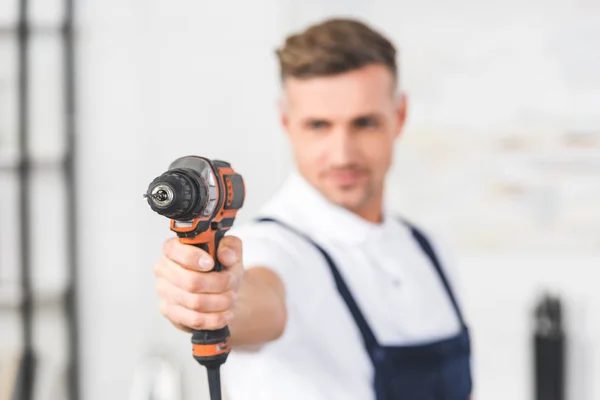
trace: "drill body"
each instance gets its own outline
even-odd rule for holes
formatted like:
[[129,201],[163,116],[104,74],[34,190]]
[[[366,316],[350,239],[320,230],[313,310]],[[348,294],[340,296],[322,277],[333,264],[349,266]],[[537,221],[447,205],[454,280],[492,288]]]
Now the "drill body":
[[[214,261],[213,271],[222,271],[223,267],[218,260],[216,254],[220,241],[233,224],[238,210],[243,206],[245,198],[245,186],[242,176],[234,171],[229,163],[197,156],[184,156],[172,162],[167,171],[154,179],[150,184],[145,195],[150,206],[154,211],[170,219],[170,229],[177,234],[180,242],[198,247],[210,254]],[[209,330],[193,331],[192,337],[193,357],[208,369],[211,394],[212,399],[220,399],[220,390],[210,377],[218,381],[218,369],[226,360],[230,351],[229,339],[230,335],[228,326],[217,330]]]

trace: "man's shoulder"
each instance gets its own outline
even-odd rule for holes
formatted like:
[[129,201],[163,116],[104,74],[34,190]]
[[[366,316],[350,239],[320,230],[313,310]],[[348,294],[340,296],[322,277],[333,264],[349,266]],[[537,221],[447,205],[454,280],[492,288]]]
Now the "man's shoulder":
[[[438,260],[440,267],[449,283],[460,305],[462,298],[462,293],[464,288],[461,270],[459,251],[455,248],[451,239],[428,224],[411,221],[407,226],[407,230],[412,228],[414,236],[422,235],[431,247],[432,252]],[[418,240],[415,236],[415,241],[418,242]]]
[[283,224],[275,222],[279,220],[271,221],[271,218],[257,216],[249,220],[236,224],[229,230],[228,234],[236,236],[242,239],[246,238],[251,239],[261,239],[275,241],[275,242],[299,235],[291,235],[296,232],[286,226],[290,225],[283,222]]
[[405,230],[410,234],[411,238],[418,245],[420,250],[424,251],[423,246],[429,246],[433,254],[437,259],[441,267],[447,275],[453,276],[457,274],[457,257],[452,245],[452,241],[446,236],[433,227],[426,223],[416,220],[411,220],[398,217],[398,223],[402,225]]
[[251,257],[252,259],[256,258],[262,260],[264,259],[281,262],[286,261],[299,260],[310,254],[312,245],[287,221],[282,221],[285,225],[272,221],[264,221],[260,216],[246,221],[231,228],[227,234],[238,237],[242,242],[242,246],[245,258]]

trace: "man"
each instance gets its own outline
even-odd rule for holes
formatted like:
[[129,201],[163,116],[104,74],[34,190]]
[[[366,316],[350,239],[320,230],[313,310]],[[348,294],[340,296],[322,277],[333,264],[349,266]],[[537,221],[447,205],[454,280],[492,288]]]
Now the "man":
[[217,255],[228,271],[208,274],[213,264],[207,254],[171,239],[164,244],[164,255],[155,267],[162,314],[180,329],[217,329],[229,323],[233,351],[223,369],[230,399],[325,399],[405,399],[467,399],[471,393],[470,342],[457,297],[455,275],[438,243],[388,209],[383,200],[386,176],[392,162],[394,145],[403,130],[407,106],[406,97],[399,93],[395,48],[387,39],[359,21],[332,18],[288,38],[278,52],[284,96],[280,104],[282,124],[289,137],[297,167],[281,190],[265,205],[256,221],[233,230],[222,242]]

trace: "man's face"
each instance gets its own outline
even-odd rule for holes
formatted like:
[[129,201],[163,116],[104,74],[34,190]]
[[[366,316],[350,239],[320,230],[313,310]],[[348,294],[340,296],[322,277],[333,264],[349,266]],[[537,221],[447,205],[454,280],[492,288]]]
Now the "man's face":
[[282,121],[289,135],[298,168],[303,177],[332,202],[353,211],[359,211],[381,199],[386,174],[391,164],[395,140],[400,134],[404,121],[406,101],[395,96],[392,74],[383,66],[373,65],[339,75],[304,79],[288,78],[285,83],[286,98],[282,103]]

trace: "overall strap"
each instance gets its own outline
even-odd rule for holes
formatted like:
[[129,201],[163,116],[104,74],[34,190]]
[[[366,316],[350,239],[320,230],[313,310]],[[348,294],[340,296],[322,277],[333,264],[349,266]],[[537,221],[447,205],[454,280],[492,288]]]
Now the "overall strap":
[[442,282],[447,294],[451,301],[462,328],[465,328],[465,323],[460,309],[456,300],[455,296],[437,256],[436,255],[430,242],[422,231],[415,226],[405,221],[403,221],[410,229],[413,236],[432,263]]
[[299,236],[304,238],[310,243],[323,255],[334,278],[338,291],[349,309],[361,333],[366,348],[370,356],[373,357],[379,345],[373,333],[368,324],[341,275],[335,263],[327,252],[319,245],[307,235],[292,227],[282,222],[272,218],[259,218],[257,222],[273,222],[295,233]]

